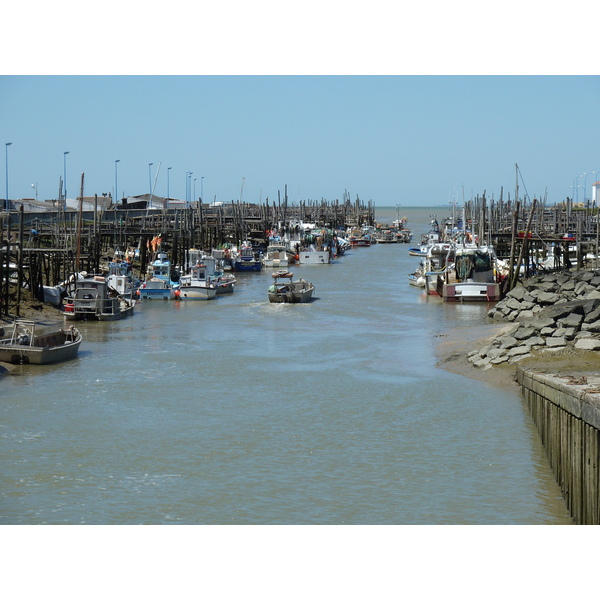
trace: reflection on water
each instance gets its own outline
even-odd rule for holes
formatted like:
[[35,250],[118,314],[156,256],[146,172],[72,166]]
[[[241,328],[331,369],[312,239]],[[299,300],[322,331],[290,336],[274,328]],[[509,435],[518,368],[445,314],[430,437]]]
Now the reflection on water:
[[[78,360],[39,369],[24,365],[0,382],[2,457],[1,523],[387,524],[569,523],[569,518],[535,432],[519,396],[435,368],[435,339],[439,332],[479,324],[485,319],[486,305],[447,305],[407,285],[416,260],[403,244],[358,248],[330,265],[294,267],[293,271],[316,284],[316,300],[304,305],[270,305],[266,297],[271,272],[241,273],[235,293],[207,302],[149,302],[141,304],[132,319],[113,323],[81,323],[84,340]],[[428,210],[404,210],[417,235],[427,228]]]

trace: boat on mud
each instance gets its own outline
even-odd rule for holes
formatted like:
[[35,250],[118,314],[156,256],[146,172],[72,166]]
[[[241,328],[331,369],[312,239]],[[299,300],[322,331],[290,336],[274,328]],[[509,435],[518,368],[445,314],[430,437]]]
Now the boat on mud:
[[106,277],[102,276],[88,276],[75,280],[73,296],[65,298],[64,311],[65,320],[81,320],[113,321],[127,317],[133,314],[136,301],[131,295],[125,296],[120,294],[116,289],[112,288]]

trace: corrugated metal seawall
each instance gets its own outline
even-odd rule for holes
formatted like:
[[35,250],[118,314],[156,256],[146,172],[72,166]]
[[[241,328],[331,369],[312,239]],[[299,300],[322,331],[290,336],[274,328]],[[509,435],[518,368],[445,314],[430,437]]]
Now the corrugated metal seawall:
[[575,523],[587,525],[600,524],[599,480],[600,448],[600,375],[588,374],[562,375],[518,369],[517,379],[539,433],[552,469],[561,488],[564,499]]

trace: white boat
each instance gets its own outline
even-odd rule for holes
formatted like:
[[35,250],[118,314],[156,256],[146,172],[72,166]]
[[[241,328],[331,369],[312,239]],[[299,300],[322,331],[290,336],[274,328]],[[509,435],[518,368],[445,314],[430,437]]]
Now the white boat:
[[334,237],[328,230],[316,228],[314,224],[299,222],[296,226],[291,223],[283,238],[289,253],[294,257],[295,263],[305,265],[330,264],[333,253],[339,250],[335,247]]
[[110,289],[114,290],[121,296],[126,298],[133,299],[135,290],[134,287],[133,270],[132,263],[128,261],[119,259],[115,259],[109,263],[108,270],[108,274],[106,278]]
[[438,277],[444,274],[454,260],[454,244],[440,242],[430,244],[423,265],[423,273],[425,280],[425,288],[428,295],[438,295],[437,287]]
[[235,288],[236,278],[233,274],[224,272],[224,252],[221,250],[213,250],[212,256],[206,254],[201,250],[192,248],[187,251],[185,265],[181,270],[186,273],[193,265],[202,264],[206,266],[206,277],[217,286],[217,295],[229,293],[233,293]]
[[176,291],[176,298],[182,300],[207,300],[215,298],[217,294],[217,287],[210,279],[207,275],[207,268],[205,264],[198,264],[191,267],[188,273],[181,276],[178,289]]
[[152,264],[150,270],[150,274],[147,280],[143,282],[138,291],[140,299],[165,299],[167,300],[175,298],[175,291],[178,286],[178,282],[173,281],[171,277],[171,263],[168,259],[166,254],[160,252],[156,259]]
[[36,322],[25,320],[16,320],[13,325],[13,329],[10,335],[0,340],[0,361],[15,364],[47,364],[59,362],[73,358],[77,355],[82,339],[78,330],[74,326],[67,329],[60,328],[45,332],[38,332]]
[[420,288],[424,288],[426,283],[426,279],[424,274],[422,264],[416,271],[408,275],[409,283],[412,286]]
[[282,243],[281,244],[271,243],[267,248],[263,258],[263,266],[270,268],[278,268],[287,267],[289,264],[288,254],[286,245]]
[[91,276],[78,279],[74,282],[75,287],[71,297],[65,298],[64,315],[66,320],[87,320],[110,321],[124,318],[133,314],[135,305],[135,298],[122,296],[110,286],[105,276]]
[[298,251],[296,262],[301,265],[306,265],[329,264],[331,260],[330,250],[318,251],[313,247],[309,247]]
[[438,276],[437,281],[437,291],[444,301],[450,302],[457,301],[462,302],[483,301],[492,302],[500,299],[500,285],[497,280],[496,256],[492,246],[481,246],[477,248],[465,247],[456,247],[455,251],[454,266]]
[[421,235],[421,239],[418,246],[409,247],[409,254],[412,256],[426,256],[429,249],[432,245],[444,241],[444,237],[440,230],[439,223],[435,217],[430,223],[430,228],[428,232]]
[[311,301],[315,287],[313,284],[301,278],[295,281],[291,280],[294,274],[288,271],[279,271],[272,274],[274,281],[268,290],[268,298],[270,303],[305,303]]

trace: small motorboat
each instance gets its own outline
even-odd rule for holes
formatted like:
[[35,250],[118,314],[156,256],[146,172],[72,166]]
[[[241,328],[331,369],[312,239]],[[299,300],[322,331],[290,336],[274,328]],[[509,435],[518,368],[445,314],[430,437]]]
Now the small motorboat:
[[274,281],[268,290],[268,298],[271,303],[304,303],[309,302],[312,298],[315,286],[302,278],[296,281],[292,281],[293,273],[286,271],[279,271],[272,274]]
[[15,364],[49,364],[71,359],[77,355],[82,339],[78,330],[72,326],[67,329],[60,328],[45,332],[38,333],[35,328],[39,325],[34,321],[22,320],[14,321],[12,333],[7,337],[0,339],[0,361]]

